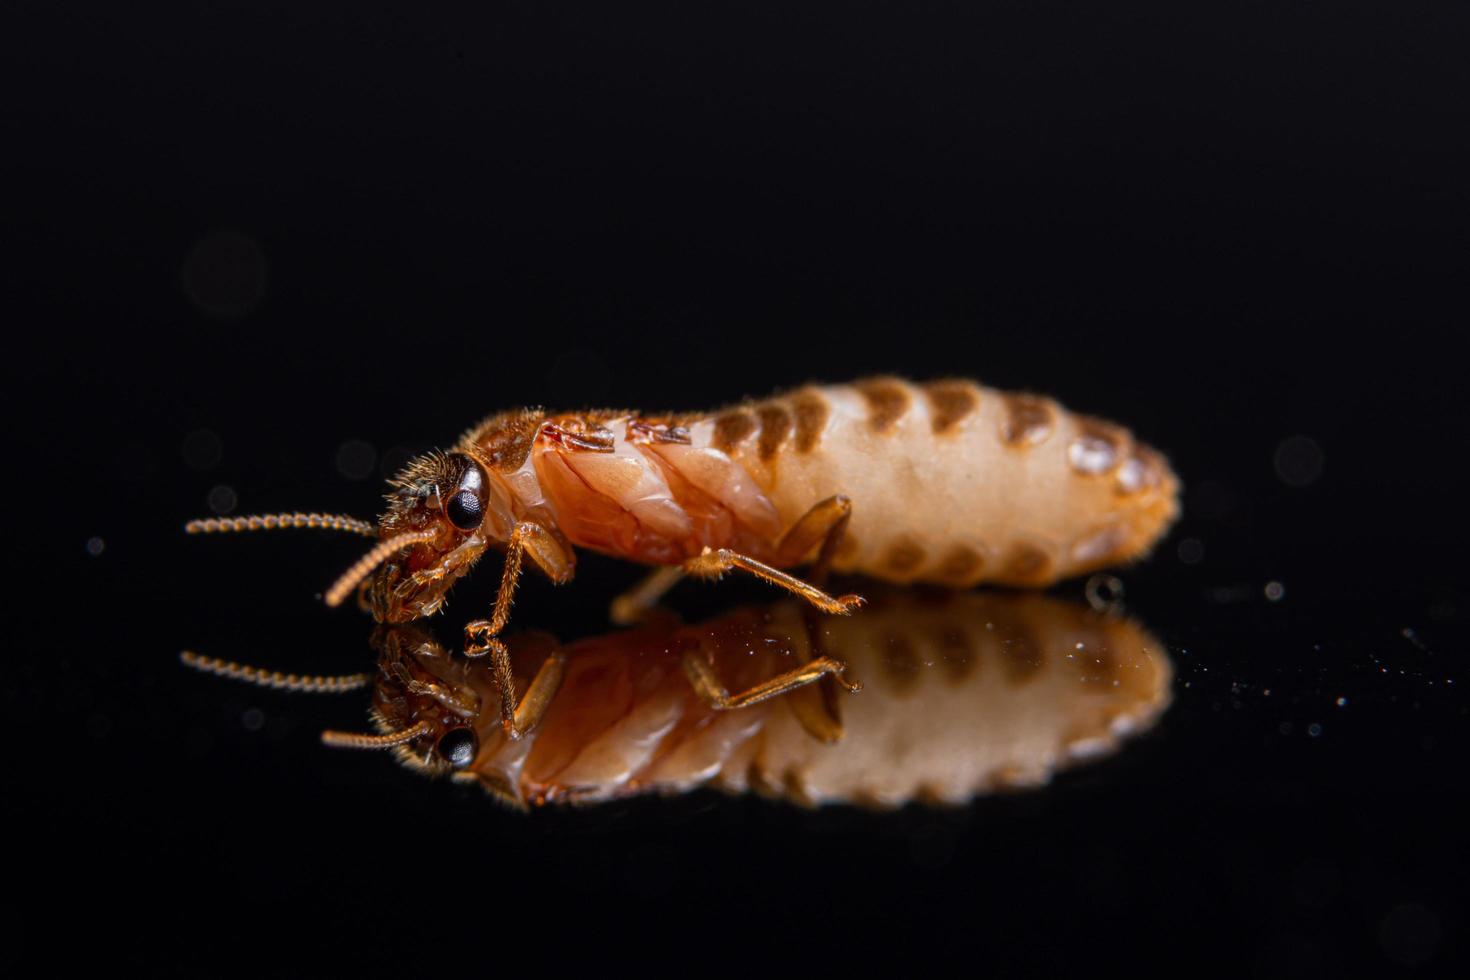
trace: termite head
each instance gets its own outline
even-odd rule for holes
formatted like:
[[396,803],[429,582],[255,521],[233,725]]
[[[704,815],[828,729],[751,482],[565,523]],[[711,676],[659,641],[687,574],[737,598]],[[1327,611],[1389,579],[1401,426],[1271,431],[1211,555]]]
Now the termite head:
[[454,661],[431,635],[415,627],[379,627],[374,639],[380,651],[380,674],[374,697],[374,712],[381,731],[386,733],[419,730],[423,733],[403,746],[400,756],[436,774],[467,768],[478,754],[479,740],[475,725],[481,710],[481,700],[464,676],[465,665]]
[[508,494],[498,481],[490,476],[481,462],[462,452],[444,453],[436,452],[417,458],[394,479],[387,510],[379,521],[380,544],[352,569],[328,592],[328,601],[339,600],[371,571],[369,597],[375,618],[381,622],[400,623],[431,615],[443,606],[450,588],[491,545],[505,542],[514,523]]
[[471,665],[454,660],[430,633],[416,626],[379,625],[374,629],[373,642],[379,653],[377,676],[358,674],[332,676],[285,674],[185,651],[179,656],[183,664],[205,672],[270,688],[315,693],[349,692],[372,683],[374,691],[371,716],[378,731],[372,734],[328,730],[321,735],[325,745],[355,749],[391,749],[405,765],[436,775],[458,773],[471,767],[480,751],[479,727],[486,703],[484,693],[494,681],[471,684]]
[[481,712],[481,699],[465,677],[466,666],[455,662],[429,633],[413,627],[379,625],[373,638],[380,654],[371,715],[379,734],[367,736],[332,732],[323,736],[328,744],[362,748],[391,748],[403,763],[437,776],[465,769],[473,763],[479,751],[479,738],[475,727]]

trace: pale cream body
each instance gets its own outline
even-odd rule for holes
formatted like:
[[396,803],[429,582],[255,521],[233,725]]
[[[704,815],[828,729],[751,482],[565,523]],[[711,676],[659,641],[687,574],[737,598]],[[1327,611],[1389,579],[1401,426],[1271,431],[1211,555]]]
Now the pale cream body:
[[[1126,431],[1079,417],[1052,403],[1033,400],[1027,404],[1044,405],[1052,420],[1047,432],[1034,427],[1032,438],[1006,439],[1012,395],[974,385],[975,407],[940,433],[935,432],[936,407],[918,386],[894,381],[908,398],[906,409],[880,431],[873,425],[873,403],[851,384],[804,389],[829,409],[813,446],[805,453],[789,444],[763,461],[754,436],[732,448],[732,456],[753,475],[779,512],[783,526],[790,527],[816,503],[838,493],[853,501],[852,518],[835,567],[894,581],[926,581],[962,585],[986,581],[1041,584],[1131,558],[1149,548],[1176,514],[1177,481],[1160,456],[1136,445]],[[691,426],[694,445],[709,445],[715,438],[714,420]]]
[[[852,513],[834,567],[897,582],[923,581],[961,587],[983,582],[1038,586],[1137,557],[1161,536],[1177,513],[1178,484],[1166,461],[1118,427],[1069,412],[1050,400],[1001,392],[958,380],[917,385],[883,377],[849,385],[812,386],[701,417],[678,419],[688,444],[633,437],[637,416],[608,413],[591,421],[568,415],[613,437],[613,452],[589,451],[539,438],[517,470],[494,474],[513,498],[520,519],[548,511],[572,544],[655,564],[677,562],[706,548],[736,547],[771,562],[781,536],[817,504],[838,494],[851,499]],[[670,484],[669,469],[689,485],[681,492]],[[703,508],[705,520],[691,521],[685,510]]]

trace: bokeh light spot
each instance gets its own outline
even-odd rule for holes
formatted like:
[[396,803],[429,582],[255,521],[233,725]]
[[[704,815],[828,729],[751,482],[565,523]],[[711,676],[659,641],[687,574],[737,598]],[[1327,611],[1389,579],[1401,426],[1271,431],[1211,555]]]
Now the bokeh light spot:
[[180,279],[183,290],[195,308],[207,316],[218,319],[241,319],[254,311],[265,295],[269,269],[264,253],[255,239],[238,231],[221,229],[209,233],[195,242],[184,259],[180,272]]
[[335,463],[338,473],[346,479],[355,481],[365,479],[373,473],[377,460],[376,448],[369,442],[359,439],[350,439],[341,444],[336,452]]
[[214,514],[225,515],[232,513],[238,504],[238,498],[235,490],[227,485],[217,485],[210,490],[207,496],[207,505]]
[[1325,460],[1323,450],[1312,438],[1297,434],[1281,442],[1275,451],[1274,464],[1278,477],[1289,486],[1300,488],[1314,484],[1322,476]]

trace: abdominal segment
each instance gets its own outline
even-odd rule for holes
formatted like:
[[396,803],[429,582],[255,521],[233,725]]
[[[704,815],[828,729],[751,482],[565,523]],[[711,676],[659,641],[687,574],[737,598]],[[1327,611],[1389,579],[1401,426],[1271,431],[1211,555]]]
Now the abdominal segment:
[[595,451],[541,439],[531,451],[535,476],[564,533],[572,544],[647,563],[676,564],[708,548],[730,548],[762,561],[775,562],[780,538],[813,506],[837,494],[852,500],[852,515],[834,567],[896,582],[927,582],[959,587],[988,582],[1039,587],[1145,554],[1177,514],[1178,482],[1164,458],[1115,425],[1071,413],[1048,398],[995,391],[964,380],[917,384],[882,377],[849,385],[810,386],[762,401],[678,420],[678,438],[647,438],[649,431],[668,429],[668,420],[622,413],[556,417],[553,421],[612,434],[612,451]]

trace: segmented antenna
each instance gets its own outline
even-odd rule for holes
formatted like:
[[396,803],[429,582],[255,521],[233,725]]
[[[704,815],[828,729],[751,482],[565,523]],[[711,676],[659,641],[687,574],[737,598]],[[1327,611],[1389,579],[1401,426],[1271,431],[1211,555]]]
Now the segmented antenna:
[[180,661],[193,669],[223,677],[274,689],[308,693],[337,693],[359,689],[370,683],[373,675],[366,673],[333,676],[327,675],[302,675],[272,671],[202,655],[187,650],[180,653]]
[[431,724],[427,721],[420,721],[407,729],[384,735],[371,735],[327,730],[322,732],[322,742],[331,747],[355,749],[386,749],[412,741],[431,731]]
[[433,539],[439,533],[432,529],[400,534],[379,543],[340,576],[324,595],[324,602],[331,607],[338,606],[349,593],[369,574],[388,557],[413,544]]
[[289,528],[315,528],[344,531],[371,537],[376,536],[377,528],[373,523],[345,515],[296,512],[278,514],[252,515],[229,518],[212,518],[192,520],[184,526],[187,534],[231,533]]

